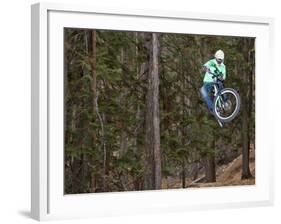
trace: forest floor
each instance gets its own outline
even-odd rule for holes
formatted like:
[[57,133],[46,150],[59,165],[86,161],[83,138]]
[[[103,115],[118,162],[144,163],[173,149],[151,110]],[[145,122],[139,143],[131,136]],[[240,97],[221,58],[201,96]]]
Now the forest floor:
[[[254,185],[255,183],[255,150],[251,149],[250,152],[250,161],[249,166],[252,177],[248,179],[241,180],[242,170],[242,155],[240,155],[230,162],[230,163],[222,165],[216,167],[216,182],[209,183],[199,182],[194,183],[194,181],[190,180],[186,180],[186,184],[187,188],[211,187],[226,186],[247,185]],[[169,187],[167,188],[182,188],[182,183],[179,181],[173,183],[169,183]],[[202,179],[205,175],[203,170],[197,179]]]

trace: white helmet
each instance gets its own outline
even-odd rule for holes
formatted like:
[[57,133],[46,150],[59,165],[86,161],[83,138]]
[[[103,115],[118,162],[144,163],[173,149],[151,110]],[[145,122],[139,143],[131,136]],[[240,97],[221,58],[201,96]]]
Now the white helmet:
[[224,52],[221,50],[217,50],[215,54],[215,58],[217,59],[224,60]]

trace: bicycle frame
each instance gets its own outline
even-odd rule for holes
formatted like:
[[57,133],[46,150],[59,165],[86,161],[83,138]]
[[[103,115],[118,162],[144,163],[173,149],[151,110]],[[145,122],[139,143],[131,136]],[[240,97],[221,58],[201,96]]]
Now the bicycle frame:
[[[220,91],[218,85],[219,85],[217,79],[213,80],[215,81],[213,86],[214,90],[214,98],[218,95],[219,91]],[[219,107],[223,106],[221,104],[223,101],[222,97],[220,95],[219,106]]]
[[[214,90],[214,100],[215,98],[219,93],[219,89],[218,85],[220,85],[216,82],[218,81],[216,79],[213,86]],[[218,101],[219,104],[219,107],[222,107],[222,98],[220,95],[219,99],[219,103]],[[220,120],[216,119],[222,129],[223,125],[223,124]]]

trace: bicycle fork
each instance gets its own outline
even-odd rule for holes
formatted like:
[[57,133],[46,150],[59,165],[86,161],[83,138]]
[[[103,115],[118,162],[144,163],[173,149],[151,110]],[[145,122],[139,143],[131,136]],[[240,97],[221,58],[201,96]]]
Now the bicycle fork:
[[[223,125],[224,126],[223,122],[222,122],[214,116],[222,129]],[[214,87],[215,93],[214,94],[214,98],[217,96],[218,92],[218,88],[215,86],[214,85],[215,89]],[[220,99],[219,101],[218,104],[219,102],[219,107],[223,106],[220,104],[222,103]],[[216,108],[213,109],[216,110]]]
[[224,125],[220,120],[216,119],[220,126],[222,128]]

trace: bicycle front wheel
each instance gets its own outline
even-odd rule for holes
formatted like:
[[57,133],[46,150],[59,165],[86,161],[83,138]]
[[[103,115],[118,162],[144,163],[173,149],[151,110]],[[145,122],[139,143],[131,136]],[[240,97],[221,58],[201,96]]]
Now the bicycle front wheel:
[[219,94],[215,97],[213,105],[214,116],[219,120],[222,122],[226,123],[231,121],[236,117],[239,112],[240,108],[240,97],[237,91],[231,88],[225,88],[221,90]]

